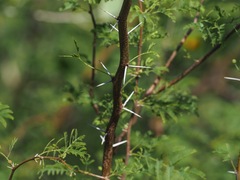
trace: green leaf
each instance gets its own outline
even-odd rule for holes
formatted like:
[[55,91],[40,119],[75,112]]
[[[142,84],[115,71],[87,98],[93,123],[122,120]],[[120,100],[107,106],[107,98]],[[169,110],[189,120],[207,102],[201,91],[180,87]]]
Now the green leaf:
[[230,148],[229,144],[225,144],[225,146],[221,146],[217,148],[217,149],[213,152],[217,154],[222,158],[223,162],[227,161],[231,161],[232,159],[231,151]]
[[12,114],[14,113],[12,112],[14,111],[10,110],[9,106],[5,105],[0,102],[0,122],[6,129],[7,123],[6,121],[7,119],[14,120],[14,118]]
[[62,6],[59,10],[62,11],[70,10],[74,11],[78,9],[80,6],[78,2],[78,0],[69,0],[65,2],[64,3]]
[[192,149],[188,149],[184,147],[175,147],[175,149],[171,158],[171,164],[174,165],[176,164],[187,157],[197,152],[195,151],[197,150]]
[[206,179],[206,175],[201,171],[197,169],[193,168],[191,169],[190,169],[189,173],[190,173],[203,179]]

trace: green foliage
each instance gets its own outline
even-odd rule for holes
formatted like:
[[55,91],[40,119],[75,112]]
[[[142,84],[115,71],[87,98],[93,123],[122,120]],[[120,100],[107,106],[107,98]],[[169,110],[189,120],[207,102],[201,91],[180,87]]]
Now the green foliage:
[[192,113],[197,114],[197,98],[181,90],[182,91],[178,91],[170,89],[165,92],[159,96],[155,95],[159,98],[154,97],[154,96],[149,99],[146,103],[148,106],[156,115],[161,117],[164,122],[165,122],[170,119],[177,121],[179,117],[185,113]]
[[[66,175],[70,177],[74,176],[77,172],[84,173],[86,172],[79,169],[79,165],[72,165],[68,162],[71,156],[75,158],[78,157],[82,164],[86,167],[95,161],[90,159],[90,155],[86,152],[86,143],[83,142],[84,136],[79,136],[77,130],[73,129],[69,135],[65,132],[63,137],[56,141],[54,139],[49,142],[41,153],[35,155],[34,158],[31,158],[28,160],[23,161],[22,165],[31,160],[35,160],[41,167],[38,173],[40,178],[45,174],[54,176],[55,175]],[[11,160],[10,156],[13,149],[17,141],[16,137],[9,146],[8,152],[6,153],[0,151],[0,155],[1,155],[6,159],[8,164],[9,164],[11,169],[21,167],[17,164]]]
[[60,11],[63,11],[70,10],[74,11],[80,7],[79,3],[78,2],[80,1],[76,0],[68,0],[65,2],[64,3],[60,9]]
[[85,10],[84,9],[87,4],[98,4],[102,1],[100,0],[64,0],[64,2],[62,6],[59,10],[61,11],[72,10],[70,11],[75,11],[81,9]]
[[65,132],[63,137],[58,140],[55,143],[54,139],[50,141],[44,149],[40,156],[45,155],[49,156],[58,157],[62,159],[65,159],[68,155],[72,155],[76,157],[79,157],[84,164],[87,163],[90,157],[86,150],[86,143],[83,142],[84,136],[79,136],[77,130],[75,129],[73,129],[69,136],[68,133]]
[[87,87],[86,89],[85,84],[79,83],[77,87],[75,87],[72,83],[68,82],[64,84],[63,91],[65,94],[64,102],[65,101],[69,101],[67,102],[75,103],[81,105],[88,105],[92,102],[91,101],[89,94],[87,92]]
[[[95,28],[94,31],[96,31],[98,35],[98,37],[100,41],[102,46],[104,46],[109,47],[109,46],[118,44],[118,33],[113,29],[111,29],[111,27],[109,23],[105,23],[101,24],[97,24],[96,30]],[[106,38],[107,37],[109,38]]]
[[[69,135],[65,132],[63,137],[56,141],[52,140],[47,144],[42,153],[36,155],[36,161],[40,160],[39,161],[39,164],[42,165],[41,169],[39,170],[39,174],[41,178],[44,174],[51,175],[66,175],[71,177],[77,173],[79,169],[80,164],[74,166],[67,162],[66,160],[70,158],[71,156],[76,158],[77,156],[83,165],[87,166],[94,162],[90,159],[90,155],[87,153],[86,144],[87,143],[83,142],[84,136],[80,136],[79,137],[77,129],[73,129]],[[45,160],[50,160],[54,162],[55,163],[46,164]]]
[[8,105],[5,105],[0,102],[0,122],[6,129],[7,123],[7,119],[14,120],[14,118],[12,114],[13,114],[13,112],[9,107]]
[[233,159],[233,155],[230,149],[230,148],[229,144],[225,144],[227,145],[219,147],[213,152],[215,153],[222,157],[223,161],[231,161]]
[[6,161],[7,159],[8,164],[11,165],[13,164],[12,159],[11,161],[10,156],[15,145],[18,139],[16,138],[14,138],[9,145],[8,152],[4,153],[6,152],[2,152],[1,147],[0,145],[0,155],[2,155],[5,159]]
[[42,178],[44,174],[47,174],[49,176],[62,175],[60,176],[65,175],[71,177],[75,176],[77,174],[74,171],[74,169],[67,167],[63,164],[58,162],[57,160],[56,162],[53,163],[55,164],[52,164],[44,165],[38,173],[39,175],[40,180]]
[[211,40],[212,47],[213,46],[217,44],[220,44],[222,42],[224,33],[225,33],[225,25],[227,24],[221,24],[216,20],[209,19],[205,19],[203,20],[198,25],[198,27],[199,31],[203,33],[203,39],[206,40]]
[[128,179],[155,179],[159,180],[164,179],[170,179],[168,180],[177,179],[185,180],[196,179],[205,179],[205,174],[197,169],[188,167],[188,166],[184,167],[183,165],[178,165],[181,161],[192,155],[192,154],[196,152],[195,150],[190,150],[183,147],[172,147],[166,146],[164,147],[169,149],[164,154],[163,150],[159,150],[163,147],[162,145],[169,145],[168,137],[164,136],[160,138],[153,138],[149,139],[150,133],[145,134],[143,135],[139,132],[135,132],[132,138],[133,140],[133,147],[131,151],[131,158],[129,159],[129,163],[127,167],[126,166],[121,159],[116,159],[115,164],[115,168],[112,172],[113,176],[119,176],[124,173]]
[[228,10],[225,9],[217,5],[203,17],[202,15],[200,20],[196,25],[198,29],[202,34],[202,36],[204,40],[208,40],[211,42],[212,46],[215,46],[217,44],[221,44],[227,29],[229,28],[227,27],[232,27],[233,22],[235,23],[236,20],[239,21],[239,16],[238,18],[235,14],[235,8],[240,6],[236,4],[234,8],[233,6],[232,9]]
[[100,111],[99,116],[97,116],[93,123],[97,126],[102,125],[106,125],[109,120],[110,114],[111,116],[112,104],[112,98],[110,94],[105,94],[102,100],[98,102],[97,103],[99,107],[99,108]]

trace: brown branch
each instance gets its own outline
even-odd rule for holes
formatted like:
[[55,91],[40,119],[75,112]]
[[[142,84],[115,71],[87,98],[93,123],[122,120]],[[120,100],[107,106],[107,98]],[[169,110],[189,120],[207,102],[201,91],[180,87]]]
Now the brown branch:
[[12,169],[11,173],[9,177],[9,180],[12,180],[14,174],[17,169],[26,163],[32,161],[36,159],[36,157],[31,157],[33,158],[30,158],[24,161],[17,165],[12,167]]
[[201,58],[198,60],[197,60],[180,75],[176,78],[172,80],[169,84],[169,85],[161,87],[158,91],[157,93],[161,92],[167,88],[168,87],[172,86],[181,80],[196,68],[201,64],[207,60],[210,56],[220,48],[222,44],[230,38],[236,31],[240,29],[240,24],[239,24],[235,26],[235,28],[230,31],[226,36],[221,44],[219,44],[215,45],[212,49]]
[[[175,58],[177,54],[183,45],[186,40],[192,32],[193,30],[193,28],[189,28],[188,30],[177,46],[176,48],[172,53],[167,61],[165,65],[165,67],[169,68],[171,64]],[[161,78],[160,76],[157,76],[152,84],[148,89],[145,94],[145,96],[148,96],[152,94],[156,87],[159,83]],[[200,15],[200,14],[199,10],[196,14],[196,15],[193,22],[196,23],[197,23],[198,20]],[[200,0],[202,1],[199,3],[203,4],[204,0]]]
[[13,174],[14,176],[15,171],[23,165],[31,161],[35,161],[39,159],[42,160],[46,159],[54,161],[58,161],[59,162],[69,169],[70,170],[74,172],[76,172],[86,175],[102,179],[106,180],[110,180],[108,178],[94,174],[80,169],[74,169],[61,158],[60,157],[46,156],[35,156],[33,157],[32,157],[23,161],[15,166],[12,167],[11,169],[12,169],[11,173],[9,177],[9,180],[12,180],[13,178]]
[[[96,64],[95,66],[96,58],[96,51],[97,37],[96,26],[97,26],[94,14],[93,13],[92,5],[90,3],[89,5],[89,14],[90,14],[93,26],[93,33],[92,50],[92,68],[93,66],[91,73],[91,80],[89,92],[90,97],[93,101],[94,95],[94,90],[95,74],[95,68]],[[99,111],[98,105],[93,102],[90,103],[92,104],[93,108],[98,115]]]
[[125,66],[128,64],[129,60],[129,47],[128,38],[127,23],[127,19],[130,9],[132,1],[133,0],[124,0],[121,9],[118,19],[119,36],[120,52],[120,60],[118,68],[114,78],[113,79],[113,108],[111,117],[106,130],[106,135],[104,147],[103,161],[102,168],[102,176],[107,177],[110,175],[111,166],[112,166],[113,147],[112,147],[114,142],[115,136],[115,132],[122,108],[122,96],[121,92]]

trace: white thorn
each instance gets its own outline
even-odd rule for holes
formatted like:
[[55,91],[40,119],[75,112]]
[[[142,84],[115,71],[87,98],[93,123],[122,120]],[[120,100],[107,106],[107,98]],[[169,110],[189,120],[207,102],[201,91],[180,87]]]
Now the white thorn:
[[124,72],[123,83],[124,85],[126,80],[127,67],[129,66],[125,66]]
[[225,79],[230,80],[240,81],[240,79],[238,78],[226,77],[224,77]]
[[111,33],[114,28],[118,33],[118,29],[116,27],[118,23],[117,21],[114,25],[110,24],[110,25],[112,28],[110,31]]
[[115,27],[116,23],[115,25],[110,24],[111,27],[118,32],[119,32],[117,28]]
[[123,144],[127,142],[127,140],[126,140],[113,144],[113,147],[116,147]]
[[123,104],[123,107],[125,107],[127,103],[134,93],[134,91],[133,91],[126,100]]
[[104,132],[106,132],[104,130],[96,126],[89,124],[89,125],[97,130]]
[[104,68],[108,75],[111,75],[109,71],[104,64],[100,61],[99,61],[101,64],[103,68]]
[[103,9],[100,10],[102,10],[109,15],[115,19],[117,19],[117,17],[111,13]]
[[109,80],[109,81],[102,83],[99,84],[95,87],[100,87],[111,82],[113,80]]
[[235,174],[237,174],[237,172],[233,171],[228,171],[228,173]]
[[105,141],[105,138],[107,134],[103,135],[105,136],[100,135],[100,137],[102,141],[101,140],[101,144],[102,146]]
[[39,157],[39,154],[35,154],[34,158],[35,157]]
[[137,68],[135,67],[144,68],[152,68],[150,67],[144,66],[132,65],[127,65],[130,67]]
[[123,109],[139,117],[139,118],[143,118],[141,116],[134,112],[124,107],[123,108]]
[[130,30],[128,33],[129,34],[137,28],[143,23],[141,21],[140,23]]

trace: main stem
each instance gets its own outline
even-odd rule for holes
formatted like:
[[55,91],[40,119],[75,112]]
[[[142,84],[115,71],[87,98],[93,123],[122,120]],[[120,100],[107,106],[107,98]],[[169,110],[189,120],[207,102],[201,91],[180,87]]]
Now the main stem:
[[118,68],[114,78],[113,79],[113,108],[111,117],[106,130],[106,134],[104,148],[103,160],[102,169],[102,176],[107,177],[110,175],[111,168],[112,164],[113,152],[113,145],[115,137],[115,132],[120,116],[120,115],[122,108],[122,96],[121,91],[122,87],[122,83],[124,75],[124,70],[129,61],[129,47],[128,38],[127,23],[127,19],[129,12],[131,6],[132,0],[124,0],[118,19],[119,36],[120,52],[120,60]]

